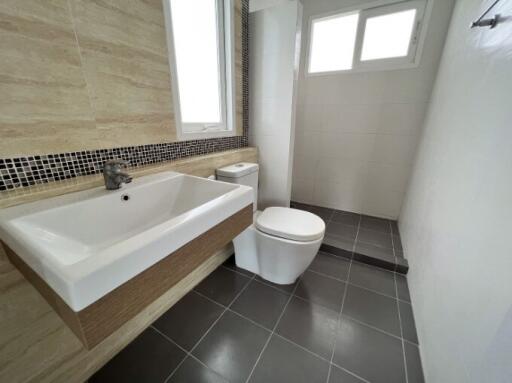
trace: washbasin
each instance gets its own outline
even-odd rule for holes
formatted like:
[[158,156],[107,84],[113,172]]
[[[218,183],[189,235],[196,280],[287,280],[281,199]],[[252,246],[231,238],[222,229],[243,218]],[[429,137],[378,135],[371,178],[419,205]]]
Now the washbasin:
[[71,309],[77,312],[83,309],[213,227],[252,203],[253,196],[252,188],[173,172],[166,172],[138,178],[120,190],[110,191],[101,187],[0,210],[0,239],[13,251],[55,291]]

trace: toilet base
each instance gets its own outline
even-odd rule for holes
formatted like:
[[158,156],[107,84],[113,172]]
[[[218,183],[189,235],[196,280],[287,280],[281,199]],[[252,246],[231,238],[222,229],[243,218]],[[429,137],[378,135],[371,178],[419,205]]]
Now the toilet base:
[[268,235],[256,229],[253,224],[240,234],[233,240],[235,251],[235,257],[236,265],[241,268],[257,274],[264,279],[274,283],[284,285],[293,284],[296,280],[307,268],[311,263],[316,255],[322,243],[323,237],[313,241],[303,242],[295,241]]

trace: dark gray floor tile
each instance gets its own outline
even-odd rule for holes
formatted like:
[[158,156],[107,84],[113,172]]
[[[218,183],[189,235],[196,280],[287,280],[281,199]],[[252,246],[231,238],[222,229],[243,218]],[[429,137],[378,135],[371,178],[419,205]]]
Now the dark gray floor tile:
[[347,212],[343,211],[335,210],[331,218],[331,221],[334,222],[343,224],[348,225],[356,226],[356,228],[359,224],[360,219],[360,215],[355,213]]
[[360,242],[389,249],[393,249],[391,236],[389,233],[385,233],[377,231],[360,228],[357,239],[357,242],[360,243]]
[[363,215],[361,221],[360,227],[366,229],[382,232],[391,234],[391,225],[389,220],[381,218],[367,216]]
[[407,274],[409,267],[407,259],[406,259],[402,257],[398,257],[395,259],[396,263],[395,271],[402,274]]
[[396,282],[397,284],[398,298],[405,301],[410,302],[411,302],[411,300],[408,285],[406,276],[405,276],[401,274],[395,274]]
[[338,237],[338,238],[350,241],[354,240],[356,238],[357,230],[357,226],[347,225],[340,223],[332,222],[332,221],[327,224],[326,231],[327,234]]
[[357,261],[394,271],[396,267],[396,260],[392,249],[388,249],[376,246],[369,244],[358,242],[355,247],[353,259]]
[[355,240],[347,240],[333,235],[325,234],[321,248],[321,250],[329,253],[349,259],[353,258],[352,257],[352,253]]
[[223,265],[228,268],[235,271],[243,274],[249,277],[251,277],[255,274],[249,271],[238,267],[236,264],[235,256],[233,255],[224,262]]
[[296,209],[308,211],[311,207],[312,206],[304,203],[303,203],[292,201],[290,203],[290,207]]
[[399,234],[398,222],[395,220],[390,220],[391,225],[392,233],[396,235],[400,235]]
[[395,235],[393,235],[393,244],[395,251],[402,252],[403,252],[402,243],[401,244],[401,239],[399,236]]
[[291,294],[295,288],[298,283],[298,279],[295,283],[287,285],[282,285],[274,283],[264,279],[259,276],[256,276],[255,279],[256,280],[269,286],[271,286],[279,290],[288,294]]
[[350,264],[350,261],[324,252],[319,252],[316,256],[309,268],[311,270],[344,280],[347,280],[348,272]]
[[116,382],[136,383],[143,382],[163,382],[173,371],[184,358],[186,354],[179,348],[164,337],[152,328],[148,328],[109,362],[88,380],[92,383],[107,382],[105,383]]
[[400,325],[396,300],[364,289],[349,285],[343,308],[342,314],[363,322],[399,337],[401,336],[400,329]]
[[331,368],[331,371],[328,383],[363,383],[364,381],[333,365]]
[[286,382],[301,383],[324,383],[327,378],[329,363],[319,358],[275,335],[273,335],[258,364],[250,380],[251,383],[282,383]]
[[206,367],[193,358],[189,356],[178,369],[173,375],[167,383],[230,383],[226,379],[221,376],[210,369]]
[[413,312],[411,304],[400,301],[399,302],[400,316],[402,327],[403,334],[403,338],[418,345],[418,341]]
[[394,262],[394,254],[393,249],[389,248],[385,248],[374,245],[361,242],[358,241],[355,247],[355,253],[361,254],[385,260],[392,262]]
[[418,346],[412,344],[404,341],[405,348],[406,364],[407,368],[408,380],[409,383],[425,383],[423,372],[419,350]]
[[396,297],[396,291],[395,286],[394,273],[389,271],[366,265],[355,262],[353,262],[350,271],[350,278],[349,282],[393,297]]
[[401,383],[405,382],[405,372],[401,340],[385,334],[377,330],[368,327],[343,317],[339,327],[334,357],[333,362],[338,365],[373,383]]
[[249,278],[222,267],[219,267],[197,286],[196,286],[195,290],[208,297],[226,306],[230,304],[238,293],[239,293],[250,280]]
[[156,321],[153,326],[170,338],[179,345],[189,351],[203,335],[213,323],[223,312],[224,308],[210,301],[194,292],[190,292]]
[[243,292],[236,300],[231,307],[231,309],[271,330],[273,329],[289,298],[289,295],[274,288],[254,280],[253,280]]
[[311,206],[309,209],[310,212],[318,216],[323,219],[326,224],[331,220],[331,217],[333,213],[333,209],[323,207],[315,206]]
[[322,305],[338,312],[340,311],[343,296],[345,287],[345,283],[331,278],[307,271],[301,278],[296,290],[295,294],[300,297]]
[[322,306],[303,300],[299,298],[293,297],[286,309],[283,316],[278,325],[276,332],[286,338],[327,359],[331,357],[336,331],[338,313]]
[[227,311],[204,338],[193,352],[196,357],[216,372],[224,377],[231,382],[244,382],[247,378],[270,334],[270,332],[231,312]]

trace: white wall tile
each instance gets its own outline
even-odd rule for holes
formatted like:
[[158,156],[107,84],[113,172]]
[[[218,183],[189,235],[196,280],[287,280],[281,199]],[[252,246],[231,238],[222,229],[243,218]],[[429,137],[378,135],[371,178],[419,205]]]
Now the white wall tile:
[[[484,382],[509,382],[512,375],[511,357],[512,353],[512,243],[509,236],[512,231],[512,149],[512,111],[510,97],[512,86],[511,46],[512,24],[505,22],[493,29],[483,28],[469,29],[468,24],[484,11],[490,3],[477,0],[457,1],[419,147],[400,217],[400,230],[405,251],[410,267],[408,280],[414,304],[414,311],[426,381],[477,383]],[[491,14],[512,15],[512,3],[501,1]]]
[[294,173],[293,180],[292,195],[292,199],[296,201],[301,201],[305,203],[313,203],[313,199],[314,179],[313,177],[307,178],[309,177],[302,178]]
[[[267,7],[267,3],[263,9],[250,14],[250,78],[251,86],[249,90],[249,119],[250,129],[249,144],[259,148],[260,170],[259,177],[259,208],[273,205],[288,206],[291,194],[294,142],[295,137],[294,96],[296,92],[295,75],[296,69],[295,56],[297,27],[299,23],[300,3],[286,1]],[[300,127],[297,136],[302,137],[305,126],[302,118],[298,118]],[[308,162],[301,159],[310,153],[296,156],[301,167]],[[302,107],[297,112],[302,116]],[[299,147],[305,150],[306,146],[303,144]]]
[[[355,73],[344,73],[309,76],[304,72],[308,50],[308,37],[309,20],[311,16],[338,10],[348,6],[363,5],[372,0],[304,0],[302,60],[299,86],[301,105],[297,115],[297,124],[299,131],[305,133],[297,141],[295,153],[300,156],[294,167],[294,174],[303,177],[312,170],[308,161],[314,161],[316,166],[315,184],[313,188],[314,200],[319,205],[396,218],[400,210],[401,200],[415,154],[418,137],[420,136],[447,28],[453,0],[435,0],[431,21],[420,66],[412,69]],[[304,182],[293,183],[293,188],[300,186],[305,191]],[[365,188],[373,189],[364,195]],[[295,197],[305,193],[293,193]],[[312,192],[309,183],[307,191]],[[307,142],[312,142],[308,149]]]

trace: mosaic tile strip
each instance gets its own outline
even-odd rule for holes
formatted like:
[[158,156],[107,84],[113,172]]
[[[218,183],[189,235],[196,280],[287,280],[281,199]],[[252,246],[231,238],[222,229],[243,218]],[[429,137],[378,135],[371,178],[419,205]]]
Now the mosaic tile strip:
[[15,158],[0,158],[0,191],[15,189],[50,182],[63,180],[81,176],[101,173],[105,161],[112,159],[122,159],[126,161],[132,166],[136,167],[198,155],[206,154],[239,148],[248,146],[248,81],[249,77],[248,16],[249,11],[248,0],[242,0],[242,14],[243,66],[242,70],[243,92],[243,136],[217,138],[135,146],[64,153],[31,156]]

